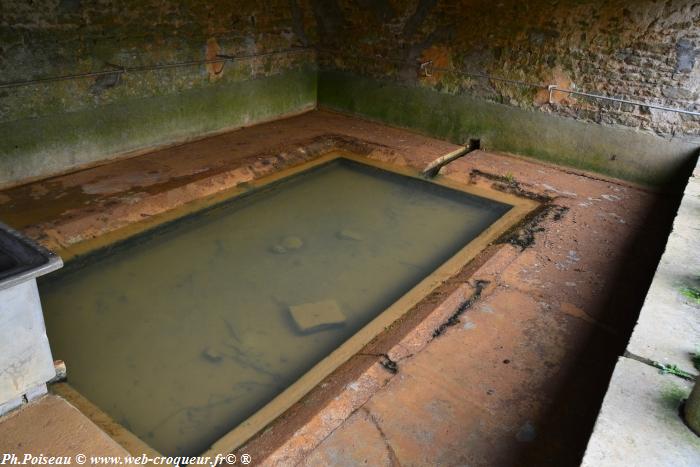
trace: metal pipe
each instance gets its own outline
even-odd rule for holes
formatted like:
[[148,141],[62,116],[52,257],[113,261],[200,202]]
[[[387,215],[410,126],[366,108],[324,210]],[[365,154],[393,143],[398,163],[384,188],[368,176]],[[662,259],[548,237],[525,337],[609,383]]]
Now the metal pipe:
[[463,147],[438,158],[431,162],[421,173],[426,178],[434,178],[439,172],[442,167],[455,160],[475,150],[480,149],[480,140],[476,139],[470,139],[467,147]]
[[84,79],[108,75],[143,72],[174,68],[195,66],[232,61],[238,61],[283,54],[297,53],[315,49],[312,47],[302,47],[255,54],[233,56],[225,55],[218,55],[216,59],[198,60],[131,67],[119,67],[115,65],[116,69],[82,73],[42,78],[38,78],[29,80],[0,83],[0,89],[18,87],[69,80],[80,79]]
[[659,110],[696,116],[700,116],[700,112],[684,109],[668,107],[655,104],[627,99],[611,97],[563,88],[560,88],[556,85],[547,85],[503,78],[498,77],[486,74],[473,73],[450,69],[440,68],[432,68],[431,72],[452,72],[458,74],[475,77],[479,77],[491,80],[505,82],[522,86],[532,87],[540,89],[547,89],[549,92],[549,104],[553,103],[551,97],[552,92],[559,92],[583,96],[600,100],[604,100],[644,107],[654,108]]
[[558,87],[555,85],[549,85],[548,89],[550,93],[550,104],[551,102],[551,96],[552,92],[559,92],[576,95],[584,96],[592,98],[606,100],[621,103],[652,108],[664,111],[680,113],[689,115],[700,116],[700,112],[683,109],[673,108],[662,106],[660,105],[626,99],[599,95],[581,91],[577,91]]
[[[644,107],[652,108],[668,112],[672,112],[695,116],[700,116],[700,111],[696,111],[669,107],[635,100],[611,97],[563,88],[559,88],[557,85],[549,84],[544,84],[500,77],[484,73],[480,73],[472,72],[450,68],[434,67],[431,61],[419,62],[413,63],[409,61],[386,58],[382,58],[385,62],[411,66],[417,66],[422,73],[427,77],[432,76],[434,72],[452,73],[464,76],[478,78],[507,83],[519,86],[548,90],[550,94],[550,104],[552,92],[560,92],[588,97],[600,100],[604,100]],[[358,57],[347,54],[332,52],[336,55]],[[319,49],[320,52],[331,53],[327,50]]]
[[[312,47],[301,47],[285,50],[254,54],[234,56],[224,55],[217,55],[217,59],[199,60],[151,65],[136,67],[122,67],[117,69],[33,79],[29,80],[0,83],[0,89],[63,81],[77,79],[84,79],[108,75],[143,72],[174,68],[185,67],[244,60],[283,54],[296,53],[313,50],[324,53],[333,53],[334,55],[358,57],[353,55]],[[432,61],[414,63],[410,61],[379,57],[383,61],[401,65],[418,66],[425,76],[432,76],[433,72],[453,73],[465,76],[507,83],[520,86],[549,90],[550,104],[552,92],[559,92],[643,107],[653,108],[658,110],[696,116],[700,116],[700,111],[675,108],[634,100],[606,96],[563,88],[551,84],[549,85],[500,77],[484,73],[479,73],[462,70],[444,68],[432,66]]]

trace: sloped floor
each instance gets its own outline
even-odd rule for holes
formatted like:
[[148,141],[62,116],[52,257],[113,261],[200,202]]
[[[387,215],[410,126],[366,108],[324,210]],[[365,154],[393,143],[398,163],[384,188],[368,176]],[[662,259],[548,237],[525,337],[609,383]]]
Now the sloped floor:
[[[546,206],[540,214],[482,253],[459,274],[414,308],[406,317],[342,367],[260,435],[238,451],[250,454],[255,464],[352,465],[363,463],[374,465],[579,465],[617,357],[623,351],[667,236],[677,200],[626,184],[488,151],[478,151],[447,166],[440,176],[541,198]],[[26,232],[47,246],[66,251],[86,240],[311,158],[331,148],[343,148],[371,158],[420,168],[456,146],[401,130],[327,112],[316,111],[0,192],[0,219]],[[382,365],[385,352],[399,367],[395,374]],[[451,326],[441,326],[461,307],[465,310]]]

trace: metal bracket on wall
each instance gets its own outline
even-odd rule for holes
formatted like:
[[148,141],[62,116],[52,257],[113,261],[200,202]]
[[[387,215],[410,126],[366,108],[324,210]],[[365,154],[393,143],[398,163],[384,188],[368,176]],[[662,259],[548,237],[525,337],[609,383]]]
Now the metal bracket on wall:
[[[115,80],[110,84],[110,87],[116,85],[121,81],[122,77],[127,71],[126,67],[106,62],[105,64],[106,66],[114,69],[112,74],[101,75],[107,79],[111,79]],[[98,80],[100,79],[98,76]]]
[[548,94],[548,102],[549,104],[553,104],[552,97],[553,92],[557,89],[557,85],[551,84],[547,86]]
[[115,73],[124,73],[127,71],[125,66],[114,64],[107,62],[104,64],[109,67],[113,68]]

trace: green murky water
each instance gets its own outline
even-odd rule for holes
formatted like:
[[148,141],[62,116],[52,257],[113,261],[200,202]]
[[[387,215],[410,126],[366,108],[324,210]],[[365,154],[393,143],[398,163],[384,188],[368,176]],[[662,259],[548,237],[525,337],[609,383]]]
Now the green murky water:
[[[70,383],[91,401],[160,452],[170,455],[197,454],[261,407],[435,269],[511,207],[356,163],[340,160],[142,236],[40,284],[49,336],[55,357],[67,362]],[[335,306],[334,324],[302,332],[290,313],[290,307],[319,302]]]

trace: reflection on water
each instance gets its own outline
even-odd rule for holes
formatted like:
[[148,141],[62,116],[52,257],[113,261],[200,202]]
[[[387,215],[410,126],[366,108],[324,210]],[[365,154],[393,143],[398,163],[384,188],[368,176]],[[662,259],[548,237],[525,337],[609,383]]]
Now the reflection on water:
[[90,400],[160,452],[169,455],[193,455],[203,452],[218,438],[247,418],[397,299],[509,209],[504,205],[346,161],[339,161],[180,222],[40,285],[54,358],[66,360],[71,384]]

